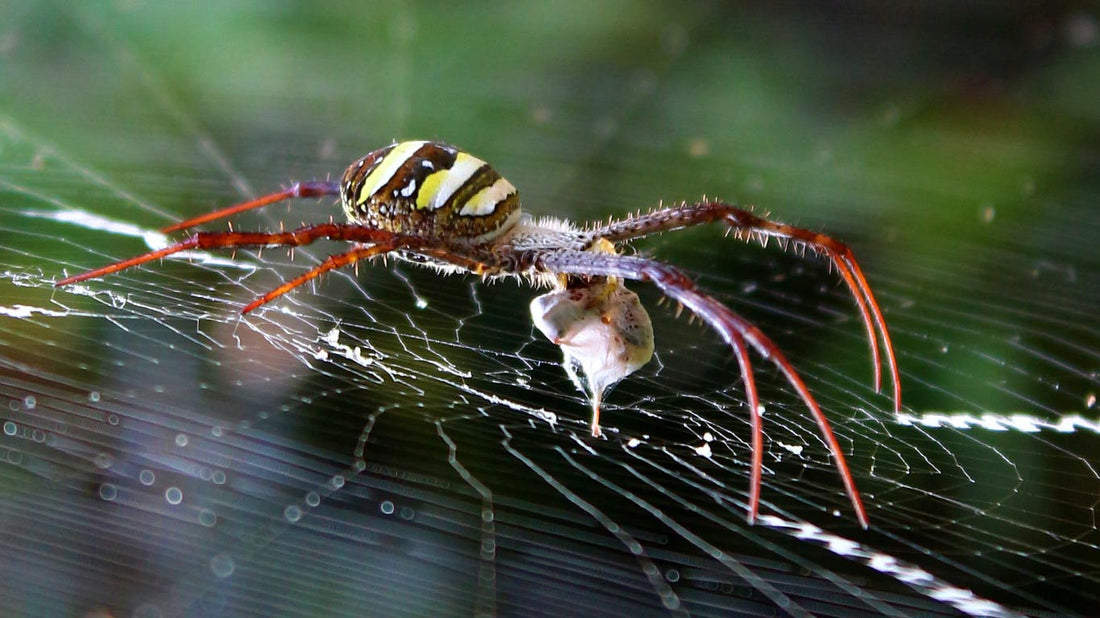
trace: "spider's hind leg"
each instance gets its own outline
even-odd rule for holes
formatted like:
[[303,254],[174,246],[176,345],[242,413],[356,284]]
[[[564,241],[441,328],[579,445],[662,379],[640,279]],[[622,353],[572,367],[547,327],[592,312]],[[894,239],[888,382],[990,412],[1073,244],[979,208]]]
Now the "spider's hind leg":
[[[489,273],[493,268],[483,259],[485,255],[472,252],[466,248],[451,246],[436,246],[428,239],[413,236],[393,235],[392,237],[379,240],[370,245],[357,247],[346,252],[330,256],[311,270],[277,287],[243,308],[241,313],[245,314],[310,281],[329,271],[354,264],[359,261],[406,249],[413,253],[447,263],[476,274]],[[389,233],[375,230],[367,230],[371,233],[384,235]]]
[[246,314],[284,294],[312,280],[329,271],[353,264],[360,260],[367,259],[392,251],[404,244],[401,238],[377,244],[355,248],[346,252],[330,256],[317,266],[296,278],[286,282],[248,304],[241,310],[241,314]]
[[294,247],[309,244],[321,238],[333,240],[377,244],[382,244],[401,237],[390,232],[368,228],[359,225],[330,223],[306,226],[295,230],[275,233],[253,232],[199,232],[178,243],[106,266],[56,281],[55,287],[64,286],[113,273],[188,250],[197,249],[201,250],[251,247],[282,246]]
[[211,221],[227,217],[244,211],[295,198],[319,197],[339,194],[340,190],[339,183],[327,181],[314,181],[310,182],[296,182],[285,190],[267,195],[248,201],[203,214],[181,222],[165,227],[160,231],[167,233],[187,229]]

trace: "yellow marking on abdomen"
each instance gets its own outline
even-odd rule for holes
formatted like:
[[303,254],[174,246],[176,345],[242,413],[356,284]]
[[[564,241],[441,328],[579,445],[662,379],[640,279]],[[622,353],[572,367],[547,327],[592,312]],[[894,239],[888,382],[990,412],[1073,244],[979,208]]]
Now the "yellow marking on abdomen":
[[482,189],[468,200],[459,211],[459,215],[470,216],[483,216],[492,214],[495,210],[497,205],[510,195],[516,192],[516,188],[502,176],[496,180],[493,185]]
[[375,169],[365,178],[361,186],[357,204],[363,204],[367,201],[382,187],[391,180],[396,173],[408,160],[411,156],[428,142],[422,141],[407,141],[399,144],[385,156]]
[[459,152],[451,168],[433,173],[425,180],[418,195],[416,205],[418,209],[437,209],[446,204],[453,194],[457,191],[485,165],[484,161],[464,152]]

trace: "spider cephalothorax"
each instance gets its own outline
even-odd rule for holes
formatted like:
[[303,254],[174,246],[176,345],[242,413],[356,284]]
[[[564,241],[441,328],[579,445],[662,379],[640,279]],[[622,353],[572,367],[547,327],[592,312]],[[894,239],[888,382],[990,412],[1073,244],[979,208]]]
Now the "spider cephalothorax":
[[[166,227],[165,232],[180,230],[289,198],[339,195],[349,223],[318,224],[281,232],[201,232],[167,247],[56,282],[59,287],[107,274],[186,250],[266,246],[300,246],[322,238],[353,243],[348,251],[330,257],[306,273],[283,284],[241,309],[245,314],[327,271],[390,252],[446,272],[471,272],[486,278],[514,276],[567,289],[571,286],[591,298],[562,314],[567,298],[551,300],[542,310],[553,320],[552,331],[582,337],[637,338],[639,308],[619,280],[648,281],[708,323],[734,351],[740,367],[752,429],[752,458],[748,520],[753,521],[758,511],[762,473],[763,437],[759,399],[748,353],[751,348],[776,365],[809,408],[829,448],[861,525],[867,527],[867,516],[843,454],[826,417],[790,362],[765,334],[717,300],[697,289],[691,279],[674,267],[648,257],[621,255],[619,244],[650,234],[722,220],[737,236],[775,237],[801,244],[828,257],[854,296],[870,341],[876,390],[881,382],[880,336],[892,382],[895,408],[900,410],[900,383],[891,341],[881,312],[849,247],[830,237],[768,219],[719,200],[686,204],[582,228],[554,218],[535,219],[521,212],[516,188],[483,161],[445,143],[408,140],[374,151],[349,166],[340,182],[299,182],[284,190]],[[613,376],[623,377],[649,358],[639,351],[625,351],[626,360]],[[597,405],[590,425],[593,436],[600,435]]]

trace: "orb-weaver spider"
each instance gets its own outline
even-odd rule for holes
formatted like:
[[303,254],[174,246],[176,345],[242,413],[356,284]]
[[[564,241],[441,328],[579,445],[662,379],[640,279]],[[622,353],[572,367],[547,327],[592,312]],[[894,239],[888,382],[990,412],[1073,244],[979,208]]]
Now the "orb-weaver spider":
[[[701,290],[682,271],[652,258],[620,254],[618,244],[651,234],[722,220],[737,236],[788,239],[827,256],[853,294],[870,342],[876,391],[881,385],[880,335],[893,385],[894,407],[900,411],[900,386],[897,365],[883,315],[849,247],[827,236],[773,221],[719,200],[688,203],[582,228],[556,218],[535,219],[521,212],[516,188],[482,160],[451,146],[431,141],[405,141],[372,152],[349,165],[340,182],[321,181],[296,183],[285,190],[171,225],[164,232],[176,231],[287,199],[339,195],[349,223],[323,223],[280,232],[201,232],[170,246],[56,282],[59,287],[115,272],[185,250],[267,246],[300,246],[322,239],[352,242],[352,249],[330,257],[306,273],[286,282],[242,308],[245,314],[326,272],[387,253],[449,272],[470,272],[487,279],[518,275],[536,284],[565,286],[569,281],[592,284],[610,278],[650,282],[713,327],[732,349],[739,363],[751,420],[752,454],[748,519],[751,524],[758,513],[762,472],[763,442],[760,404],[749,356],[750,347],[775,364],[809,408],[830,451],[861,526],[867,528],[867,517],[848,465],[826,417],[790,362],[762,331]],[[599,417],[594,413],[590,430],[599,436]]]

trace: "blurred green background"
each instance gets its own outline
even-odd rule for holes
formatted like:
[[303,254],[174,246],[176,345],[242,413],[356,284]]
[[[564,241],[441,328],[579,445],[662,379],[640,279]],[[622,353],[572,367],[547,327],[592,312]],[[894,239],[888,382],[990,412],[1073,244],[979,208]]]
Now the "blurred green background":
[[[256,278],[173,262],[119,275],[90,286],[119,295],[88,297],[49,287],[56,278],[145,251],[142,241],[42,214],[79,211],[149,230],[304,179],[337,176],[354,158],[394,140],[419,138],[449,141],[490,162],[519,188],[526,210],[586,221],[708,195],[755,206],[779,219],[828,233],[852,245],[887,315],[902,367],[906,407],[913,412],[1021,413],[1053,421],[1073,412],[1095,417],[1100,341],[1100,209],[1100,37],[1095,4],[1067,2],[951,3],[556,2],[552,3],[274,2],[9,2],[0,4],[0,263],[0,342],[11,410],[18,410],[27,384],[48,380],[149,405],[199,409],[217,418],[252,421],[292,400],[293,418],[269,427],[346,455],[362,422],[361,414],[332,419],[342,405],[305,406],[309,392],[352,390],[333,369],[314,376],[265,325],[228,360],[210,351],[250,331],[235,328],[234,308],[311,262],[278,255]],[[829,270],[788,253],[745,247],[712,229],[664,235],[638,247],[682,266],[778,340],[838,422],[865,414],[888,424],[889,400],[871,393],[866,347],[851,301]],[[447,359],[481,377],[525,372],[509,356],[532,357],[534,391],[530,403],[584,421],[584,404],[555,367],[539,365],[557,351],[531,343],[525,309],[530,293],[508,285],[471,295],[469,281],[438,282],[428,273],[366,274],[364,288],[334,275],[315,292],[300,289],[288,303],[324,307],[323,317],[366,329],[392,324],[395,340],[378,333],[372,344],[399,366],[418,372],[418,344],[401,338],[404,319],[439,341],[457,340]],[[1075,438],[1051,461],[1031,445],[1005,446],[1037,497],[1020,512],[978,520],[1001,543],[1032,535],[1066,510],[1074,515],[1048,532],[1088,560],[1096,530],[1079,520],[1100,488],[1094,475],[1073,476],[1080,491],[1061,496],[1058,481],[1095,462],[1095,437]],[[733,364],[707,334],[654,310],[663,365],[620,387],[622,408],[691,388],[706,397],[729,385]],[[1038,607],[1085,607],[1094,597],[1095,573],[1055,569],[1078,595],[1058,600],[1035,579],[1014,580],[1016,571],[1034,569],[1027,540],[1023,558],[973,585],[983,594]],[[310,201],[242,216],[238,225],[250,229],[326,219],[338,209]],[[360,395],[371,403],[458,402],[464,395],[435,383],[412,395],[402,384],[383,381]],[[967,505],[1013,492],[1008,485],[951,487]],[[856,474],[869,475],[874,436],[859,435]],[[410,287],[430,297],[432,313],[417,315]],[[683,366],[681,357],[701,359],[701,370]],[[298,253],[323,257],[328,246]],[[1038,595],[1015,599],[1013,587]],[[974,535],[979,549],[996,543]]]
[[[1081,278],[1059,295],[1094,291],[1095,233],[1097,57],[1095,15],[1071,3],[887,6],[868,4],[639,3],[464,5],[401,3],[309,5],[290,3],[217,3],[200,10],[168,3],[86,3],[76,7],[9,2],[0,68],[6,181],[64,199],[66,204],[150,228],[264,192],[296,179],[338,175],[349,161],[394,139],[427,138],[452,142],[491,162],[518,186],[528,211],[593,219],[707,195],[758,206],[780,219],[829,233],[852,244],[886,304],[943,307],[964,295],[1008,306],[1051,297],[1050,280],[1071,269]],[[85,246],[122,258],[144,248],[102,245],[111,238],[66,227],[20,236],[19,252],[52,260],[35,262],[47,276],[104,263]],[[690,255],[698,243],[665,236],[645,248],[734,282],[744,270],[734,248],[709,256]],[[48,174],[53,152],[95,173],[94,181]],[[29,223],[9,200],[2,224],[15,235]],[[979,363],[960,374],[995,382],[997,367]],[[917,408],[950,406],[916,388],[909,399]],[[295,209],[298,220],[333,215],[326,205]],[[1020,260],[1015,272],[1004,269],[1001,250]],[[928,336],[926,324],[910,329],[902,321],[895,329]],[[978,404],[995,408],[1019,403],[981,398]],[[35,298],[41,291],[11,289],[16,298]],[[1026,305],[1009,320],[1033,320]],[[976,332],[974,345],[987,345],[987,332]],[[938,384],[958,373],[925,376]]]

